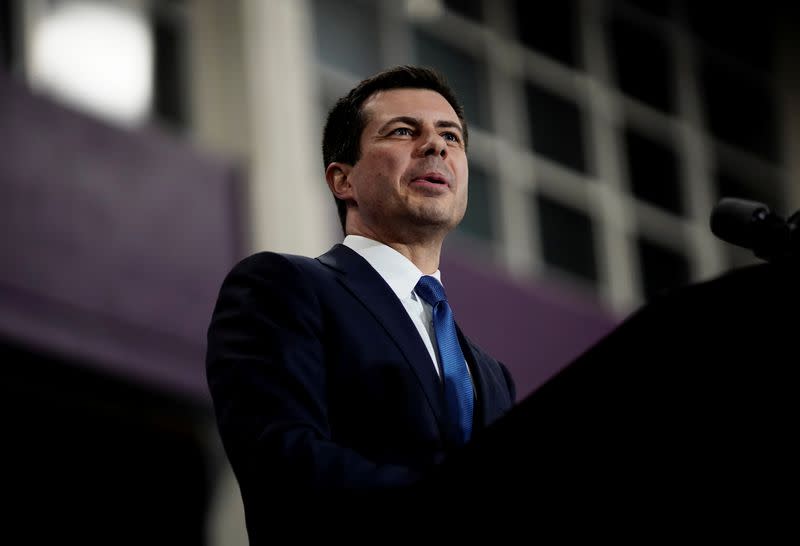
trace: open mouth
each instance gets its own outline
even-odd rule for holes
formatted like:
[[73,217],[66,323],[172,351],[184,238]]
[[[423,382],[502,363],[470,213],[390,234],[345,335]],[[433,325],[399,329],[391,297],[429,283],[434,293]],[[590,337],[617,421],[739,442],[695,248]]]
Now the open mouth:
[[440,175],[436,174],[426,174],[426,175],[415,178],[416,181],[423,181],[428,182],[439,185],[449,185],[446,179]]

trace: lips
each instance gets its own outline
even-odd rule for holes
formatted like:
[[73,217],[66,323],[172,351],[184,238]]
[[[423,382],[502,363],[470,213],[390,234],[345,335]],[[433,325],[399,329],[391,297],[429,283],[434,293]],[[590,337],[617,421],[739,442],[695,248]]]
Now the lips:
[[415,176],[412,180],[412,182],[426,181],[431,183],[445,186],[449,186],[449,182],[447,177],[439,173],[435,172],[428,172],[430,173],[425,173],[419,176]]

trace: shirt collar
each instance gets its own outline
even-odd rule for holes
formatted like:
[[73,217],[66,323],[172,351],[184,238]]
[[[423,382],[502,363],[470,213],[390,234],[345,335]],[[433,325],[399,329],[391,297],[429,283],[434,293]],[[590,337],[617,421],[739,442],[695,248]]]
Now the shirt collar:
[[[347,235],[343,241],[344,245],[350,248],[364,258],[379,274],[387,283],[400,300],[410,299],[420,277],[424,275],[408,258],[389,246],[365,237],[356,235]],[[431,275],[441,282],[441,274],[438,270]]]

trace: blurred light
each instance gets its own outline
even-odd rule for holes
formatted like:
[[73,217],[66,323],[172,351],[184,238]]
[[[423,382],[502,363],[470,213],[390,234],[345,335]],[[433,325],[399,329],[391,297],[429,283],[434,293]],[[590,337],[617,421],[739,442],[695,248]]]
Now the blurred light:
[[405,0],[405,6],[406,12],[408,17],[413,20],[424,21],[434,20],[440,17],[444,14],[444,6],[442,0]]
[[59,3],[42,18],[33,30],[30,77],[33,85],[78,108],[127,125],[140,121],[149,113],[153,86],[153,42],[150,28],[142,15],[113,5],[84,1]]

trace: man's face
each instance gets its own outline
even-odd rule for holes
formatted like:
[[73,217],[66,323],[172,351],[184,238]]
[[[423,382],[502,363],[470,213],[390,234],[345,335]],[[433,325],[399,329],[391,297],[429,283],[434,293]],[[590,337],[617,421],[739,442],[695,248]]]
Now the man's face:
[[433,233],[446,233],[457,225],[464,216],[467,203],[468,168],[461,124],[454,110],[444,97],[434,91],[425,89],[395,89],[376,92],[362,106],[367,122],[360,139],[360,158],[354,166],[343,166],[343,174],[346,178],[346,197],[355,205],[348,209],[348,232],[369,236],[385,242],[409,242]]

